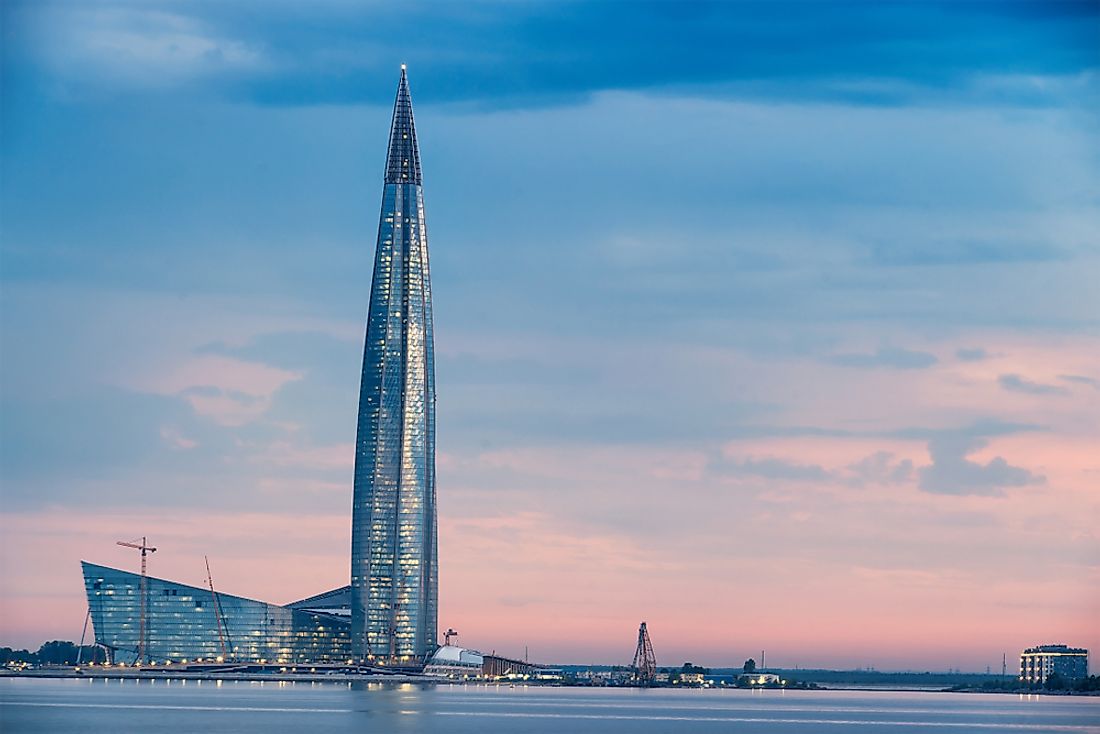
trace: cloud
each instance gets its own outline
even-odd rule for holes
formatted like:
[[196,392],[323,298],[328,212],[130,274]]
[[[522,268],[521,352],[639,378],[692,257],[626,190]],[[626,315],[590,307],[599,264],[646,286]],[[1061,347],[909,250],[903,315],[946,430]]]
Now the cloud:
[[1086,385],[1094,388],[1100,390],[1100,380],[1091,377],[1078,375],[1058,375],[1059,379],[1067,382]]
[[983,464],[966,459],[968,455],[986,446],[988,442],[983,438],[961,432],[943,433],[929,441],[928,448],[933,464],[918,469],[919,487],[926,492],[954,495],[978,495],[1001,496],[1006,487],[1018,487],[1046,482],[1045,477],[1035,474],[1024,468],[1010,465],[1004,458],[998,456]]
[[240,390],[224,389],[209,385],[196,385],[182,390],[178,394],[187,400],[197,414],[208,417],[226,426],[244,425],[262,416],[268,408],[269,400],[267,396],[251,394]]
[[924,239],[908,242],[894,233],[889,243],[875,246],[872,251],[872,260],[878,264],[890,266],[942,266],[984,264],[1042,262],[1057,260],[1065,256],[1064,252],[1051,244],[1043,242],[1020,242],[997,239],[956,241],[952,240],[930,240]]
[[266,64],[260,46],[234,37],[236,31],[216,28],[196,13],[174,12],[139,5],[102,3],[92,6],[73,5],[45,7],[35,19],[40,22],[32,33],[38,44],[33,53],[63,79],[109,88],[138,88],[167,87],[198,77],[260,71]]
[[362,338],[356,329],[354,337],[334,334],[328,331],[306,330],[263,333],[237,345],[222,341],[205,344],[195,350],[201,357],[239,360],[296,375],[300,378],[281,383],[264,406],[266,419],[276,424],[293,425],[300,434],[299,439],[325,446],[341,444],[356,434],[357,399],[362,355]]
[[[326,3],[310,7],[307,20],[296,4],[269,3],[259,15],[246,4],[183,4],[169,11],[107,0],[90,7],[74,4],[16,7],[17,29],[38,21],[33,56],[65,78],[89,80],[108,87],[137,83],[170,86],[181,78],[208,75],[222,94],[267,104],[300,105],[383,102],[387,96],[375,91],[401,59],[416,69],[418,89],[432,100],[486,102],[498,106],[568,104],[607,89],[697,91],[704,87],[732,96],[842,100],[848,104],[904,105],[929,99],[967,101],[976,99],[1040,105],[1066,93],[1056,85],[1032,84],[1034,77],[1075,78],[1096,63],[1085,21],[1073,14],[1023,12],[1015,3],[1004,7],[963,4],[805,4],[793,16],[785,7],[762,3],[700,3],[687,6],[664,3],[482,3],[473,13],[463,4],[412,2],[399,5]],[[397,26],[417,28],[415,34],[392,34]]]
[[599,380],[600,372],[596,365],[570,363],[556,364],[552,353],[542,355],[542,360],[516,357],[493,358],[468,352],[453,354],[441,354],[437,351],[436,360],[440,374],[446,374],[448,382],[455,385],[481,385],[486,386],[506,384],[537,386],[552,386],[562,389],[574,387],[578,384],[590,384]]
[[959,360],[966,361],[980,361],[986,359],[991,355],[983,348],[961,348],[956,350],[955,355]]
[[998,382],[1002,388],[1010,391],[1033,395],[1063,395],[1068,394],[1068,390],[1064,387],[1031,381],[1024,378],[1017,374],[1005,374],[998,377]]
[[872,353],[850,353],[834,355],[828,359],[831,363],[842,366],[864,368],[923,369],[936,364],[938,360],[936,356],[930,353],[890,347],[883,347]]
[[291,331],[269,332],[257,335],[242,344],[231,344],[221,341],[204,344],[195,349],[196,354],[225,356],[264,364],[286,370],[308,370],[312,374],[327,367],[331,369],[334,364],[343,367],[349,364],[354,364],[361,355],[361,336],[357,332],[354,338],[341,338],[331,333],[317,330],[307,331]]
[[893,453],[885,451],[879,451],[847,466],[850,473],[848,483],[854,486],[862,486],[866,484],[899,484],[909,481],[914,474],[914,466],[911,460],[905,459],[895,462]]
[[961,435],[985,438],[1046,430],[1044,426],[1037,424],[1006,421],[998,418],[984,418],[973,422],[959,429],[948,430],[918,427],[902,429],[886,433],[891,438],[914,439],[930,441],[944,435]]
[[[25,381],[6,384],[0,399],[0,460],[5,500],[16,507],[49,505],[114,507],[132,504],[155,506],[200,503],[294,507],[312,486],[348,487],[355,424],[359,347],[314,331],[243,338],[242,346],[210,345],[196,349],[166,340],[170,347],[158,346],[161,359],[149,361],[130,343],[119,349],[142,367],[132,376],[114,375],[114,380],[139,389],[80,381],[82,366],[72,359],[49,360],[72,366],[70,371],[56,376],[49,391],[28,391]],[[128,335],[136,322],[146,323],[148,304],[99,320]],[[117,348],[107,327],[88,340],[97,356]],[[64,324],[55,341],[74,350],[70,333],[85,334],[84,325]],[[37,358],[37,342],[13,341],[10,329],[3,344],[29,344]],[[196,330],[220,335],[225,329],[196,326]]]
[[[224,431],[201,420],[181,397],[156,395],[103,387],[96,390],[86,390],[76,397],[40,399],[5,398],[0,408],[0,463],[2,467],[7,501],[72,501],[71,492],[54,493],[48,498],[37,496],[33,488],[37,480],[115,477],[137,467],[157,464],[165,472],[181,469],[183,465],[174,456],[179,448],[201,446],[200,453],[187,459],[193,466],[220,457],[229,447]],[[97,499],[89,497],[86,501],[93,504]]]
[[186,388],[179,393],[182,397],[189,398],[193,397],[208,398],[225,398],[247,406],[255,405],[264,399],[260,396],[254,395],[237,390],[227,390],[211,385],[200,385]]
[[747,457],[743,459],[724,457],[711,461],[709,467],[712,472],[730,476],[754,476],[769,479],[803,481],[818,481],[830,478],[831,474],[822,466],[815,464],[804,464],[778,458],[770,457],[761,458]]

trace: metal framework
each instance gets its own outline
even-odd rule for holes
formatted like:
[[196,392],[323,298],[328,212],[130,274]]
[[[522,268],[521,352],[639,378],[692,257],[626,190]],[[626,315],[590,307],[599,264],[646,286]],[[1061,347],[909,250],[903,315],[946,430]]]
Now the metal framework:
[[147,562],[147,553],[156,552],[157,548],[147,545],[147,538],[143,536],[139,545],[136,541],[127,542],[118,540],[117,545],[139,550],[141,554],[140,599],[139,628],[139,634],[135,652],[134,664],[141,664],[145,662],[146,650],[148,643],[147,627],[146,622],[148,602]]
[[221,661],[228,662],[232,660],[230,650],[227,646],[228,631],[217,593],[215,591],[208,557],[204,556],[207,573],[207,579],[213,603],[213,610],[216,617],[219,642],[222,654]]
[[644,685],[648,685],[654,682],[657,670],[655,655],[647,629],[646,622],[642,621],[639,628],[637,646],[632,665],[636,681]]

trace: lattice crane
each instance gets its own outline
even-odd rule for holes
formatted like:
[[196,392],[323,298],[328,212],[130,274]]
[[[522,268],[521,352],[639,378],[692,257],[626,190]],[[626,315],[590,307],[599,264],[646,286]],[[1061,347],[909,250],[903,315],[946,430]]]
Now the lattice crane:
[[219,661],[229,662],[231,658],[227,645],[228,630],[221,607],[219,598],[214,588],[208,557],[204,555],[207,573],[207,580],[212,597],[213,605],[213,611],[216,617],[217,629],[222,656]]
[[646,622],[642,621],[640,625],[636,650],[632,665],[636,681],[644,685],[649,685],[654,682],[656,675],[656,664],[655,655],[647,629]]
[[146,536],[142,536],[138,545],[137,540],[128,542],[122,541],[117,541],[117,545],[140,550],[141,556],[140,598],[139,635],[136,651],[135,663],[139,664],[143,662],[146,652],[146,623],[148,590],[147,585],[147,554],[156,552],[156,548],[148,545]]

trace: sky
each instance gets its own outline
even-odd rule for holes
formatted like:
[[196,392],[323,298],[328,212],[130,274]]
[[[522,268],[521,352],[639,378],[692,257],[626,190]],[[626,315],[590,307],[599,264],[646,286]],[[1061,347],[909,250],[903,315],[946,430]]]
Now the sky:
[[1034,644],[1100,645],[1100,5],[1096,3],[699,3],[21,2],[4,2],[0,225],[0,644],[35,648],[46,639],[79,639],[85,614],[80,559],[136,570],[137,556],[114,541],[149,536],[152,575],[200,585],[207,555],[221,591],[281,604],[348,583],[356,400],[388,128],[400,63],[407,63],[422,150],[436,320],[441,627],[458,629],[460,645],[554,663],[630,663],[639,621],[647,620],[659,664],[737,665],[765,648],[770,666],[982,671]]

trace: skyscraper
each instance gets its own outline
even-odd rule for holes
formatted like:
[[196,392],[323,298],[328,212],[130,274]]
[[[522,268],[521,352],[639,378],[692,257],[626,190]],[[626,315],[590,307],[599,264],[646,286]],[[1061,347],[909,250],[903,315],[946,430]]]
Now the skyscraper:
[[351,600],[353,654],[362,660],[416,661],[432,653],[436,646],[438,583],[435,465],[435,393],[431,293],[420,160],[407,77],[403,64],[391,124],[366,332],[357,431],[353,494]]

